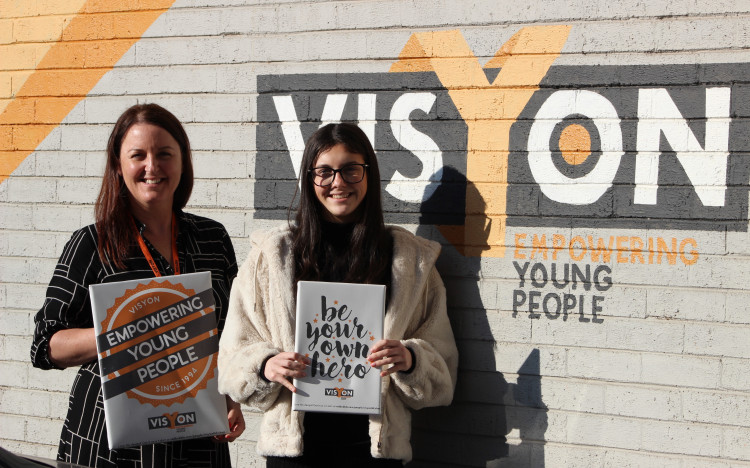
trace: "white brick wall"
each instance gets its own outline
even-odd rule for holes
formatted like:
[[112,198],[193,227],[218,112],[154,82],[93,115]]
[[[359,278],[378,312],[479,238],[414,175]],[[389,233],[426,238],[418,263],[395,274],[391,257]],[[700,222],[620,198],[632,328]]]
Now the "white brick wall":
[[[460,348],[459,381],[452,407],[416,412],[414,424],[415,467],[483,466],[554,467],[750,467],[750,295],[747,285],[750,231],[680,230],[667,225],[647,228],[578,224],[558,227],[509,225],[505,234],[506,257],[465,258],[431,225],[405,227],[445,244],[439,266],[446,285],[452,325]],[[524,26],[558,24],[572,26],[561,55],[552,66],[588,67],[586,73],[598,74],[605,66],[750,64],[750,5],[747,1],[695,2],[589,1],[503,2],[484,0],[471,2],[387,0],[179,0],[164,13],[0,187],[0,447],[31,455],[54,456],[74,371],[42,371],[32,368],[27,358],[35,313],[42,303],[55,262],[71,232],[93,221],[93,204],[100,185],[107,135],[120,112],[136,102],[159,102],[184,121],[193,148],[196,180],[188,211],[222,221],[231,234],[240,263],[248,255],[250,233],[285,223],[259,216],[254,207],[268,194],[255,193],[259,116],[258,75],[361,74],[364,85],[370,73],[387,73],[413,33],[458,29],[482,65]],[[604,292],[579,288],[532,288],[528,275],[523,286],[513,263],[599,265],[589,260],[574,262],[565,248],[556,259],[530,258],[532,235],[607,238],[611,236],[694,238],[701,256],[694,265],[610,263],[612,286]],[[564,317],[529,318],[528,308],[512,309],[514,290],[577,295],[602,295],[600,322],[580,321],[577,308]],[[230,447],[236,467],[265,466],[255,449],[261,414],[247,409],[247,432]],[[0,95],[10,101],[11,73],[25,72],[0,66]],[[748,144],[733,133],[732,151],[744,159]],[[523,259],[514,258],[516,234],[527,234]],[[350,92],[320,81],[320,93]],[[668,86],[669,77],[655,74],[651,86]],[[728,80],[746,84],[749,78],[729,73]],[[0,26],[25,20],[0,17]],[[14,36],[0,33],[0,43],[11,43]],[[594,89],[605,95],[617,82]],[[691,86],[703,85],[700,70]]]

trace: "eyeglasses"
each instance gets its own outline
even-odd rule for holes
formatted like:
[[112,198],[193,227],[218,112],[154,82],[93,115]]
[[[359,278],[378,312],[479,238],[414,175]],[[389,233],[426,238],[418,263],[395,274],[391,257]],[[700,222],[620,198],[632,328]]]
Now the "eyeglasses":
[[354,184],[361,182],[365,175],[365,169],[370,166],[366,164],[350,164],[338,169],[333,169],[329,167],[319,167],[311,169],[308,171],[313,177],[313,184],[323,187],[330,186],[333,182],[337,173],[338,173],[345,183]]

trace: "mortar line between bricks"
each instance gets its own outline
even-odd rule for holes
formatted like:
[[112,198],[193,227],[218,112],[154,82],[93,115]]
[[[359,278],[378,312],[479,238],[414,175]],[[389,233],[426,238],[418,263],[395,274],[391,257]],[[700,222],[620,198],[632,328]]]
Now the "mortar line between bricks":
[[[650,355],[699,358],[732,359],[750,359],[750,357],[741,357],[722,355],[696,354],[686,353],[681,353],[658,351],[636,350],[617,348],[603,348],[599,346],[585,346],[568,344],[564,345],[549,343],[509,342],[511,341],[496,341],[494,346],[499,346],[504,344],[511,345],[520,345],[533,348],[544,347],[548,349],[553,348],[565,350],[573,349],[582,351],[586,350],[590,350],[608,352],[616,352],[622,354],[627,354],[640,356],[645,355]],[[457,342],[466,342],[473,340],[461,339],[456,339]]]
[[[712,456],[689,455],[676,453],[660,452],[642,449],[637,450],[613,447],[607,447],[585,444],[554,442],[547,442],[543,445],[549,446],[566,447],[572,446],[577,447],[585,447],[591,449],[596,452],[601,452],[614,451],[645,455],[643,454],[651,455],[658,459],[665,458],[671,458],[693,460],[698,460],[702,462],[714,463],[718,457]],[[743,464],[743,466],[750,466],[750,461],[741,459],[733,459],[729,459],[733,463],[738,462]]]

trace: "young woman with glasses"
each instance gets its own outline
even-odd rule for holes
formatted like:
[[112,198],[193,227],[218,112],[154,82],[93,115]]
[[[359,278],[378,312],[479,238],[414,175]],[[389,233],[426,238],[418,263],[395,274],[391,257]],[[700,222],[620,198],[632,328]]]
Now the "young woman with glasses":
[[[441,250],[438,243],[417,237],[402,228],[384,225],[377,158],[367,136],[355,124],[328,124],[314,133],[307,143],[302,159],[300,200],[295,222],[284,229],[252,235],[253,247],[232,288],[227,323],[219,347],[219,389],[236,400],[265,411],[256,450],[267,458],[267,467],[400,466],[411,459],[410,433],[411,409],[450,404],[456,380],[457,350],[446,312],[445,290],[434,264]],[[292,392],[296,391],[291,379],[304,376],[310,360],[294,351],[296,281],[303,280],[380,284],[388,286],[383,339],[374,345],[368,357],[370,365],[381,370],[382,413],[375,416],[291,411]]]

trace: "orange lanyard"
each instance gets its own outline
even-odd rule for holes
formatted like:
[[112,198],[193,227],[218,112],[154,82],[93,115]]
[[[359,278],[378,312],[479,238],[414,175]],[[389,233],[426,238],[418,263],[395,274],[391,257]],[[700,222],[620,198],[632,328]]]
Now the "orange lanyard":
[[[141,250],[156,277],[162,276],[140,232],[135,223],[135,219],[131,218],[133,222],[133,226],[137,235],[137,239]],[[172,251],[175,275],[180,275],[180,267],[177,246],[177,241],[178,229],[176,216],[173,212],[172,219],[172,227],[171,231],[172,243]]]

